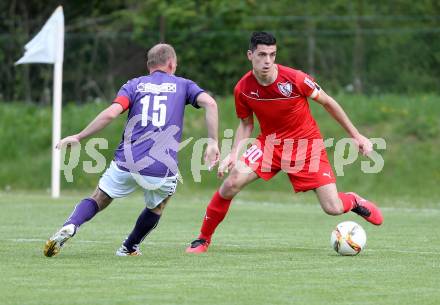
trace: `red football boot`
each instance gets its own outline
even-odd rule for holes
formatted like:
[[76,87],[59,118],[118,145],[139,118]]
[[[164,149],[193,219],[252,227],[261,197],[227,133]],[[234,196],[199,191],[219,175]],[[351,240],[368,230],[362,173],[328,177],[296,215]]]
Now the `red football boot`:
[[200,238],[195,240],[194,241],[190,243],[192,244],[186,249],[186,253],[200,253],[207,252],[209,246],[209,242],[207,240]]
[[381,225],[383,221],[383,217],[381,212],[380,210],[374,203],[367,200],[363,198],[357,194],[352,192],[350,192],[346,194],[350,194],[354,196],[356,200],[354,207],[351,211],[359,215],[369,222],[375,225]]

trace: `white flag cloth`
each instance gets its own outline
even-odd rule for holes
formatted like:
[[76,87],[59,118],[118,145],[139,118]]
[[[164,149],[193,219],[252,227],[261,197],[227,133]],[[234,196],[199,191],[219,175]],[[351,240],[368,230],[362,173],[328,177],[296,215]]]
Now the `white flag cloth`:
[[[23,57],[18,60],[15,64],[36,63],[48,63],[63,62],[64,30],[64,16],[62,7],[60,5],[47,21],[39,33],[29,42],[25,46],[25,53]],[[63,41],[59,41],[61,36]]]

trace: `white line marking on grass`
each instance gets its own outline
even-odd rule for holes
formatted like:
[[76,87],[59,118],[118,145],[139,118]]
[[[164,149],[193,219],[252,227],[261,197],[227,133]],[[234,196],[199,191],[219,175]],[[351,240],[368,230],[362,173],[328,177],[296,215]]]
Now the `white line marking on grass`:
[[[409,254],[440,255],[440,252],[428,251],[407,250],[387,249],[370,249],[368,248],[363,251],[368,252],[375,252],[379,253],[383,252]],[[283,247],[294,250],[313,250],[326,251],[330,248],[318,247],[312,247],[290,246],[288,243],[278,244],[279,245],[267,246],[270,248],[276,248]],[[239,244],[227,244],[221,243],[216,245],[219,247],[227,247],[247,249],[262,249],[267,247]],[[145,245],[146,248],[150,245],[174,245],[179,247],[188,245],[186,243],[176,242],[168,242],[152,241],[148,241]],[[32,242],[44,242],[47,240],[39,239],[0,239],[2,241],[8,241],[21,243]],[[109,241],[105,241],[83,240],[77,239],[74,243],[86,243],[111,244],[114,243]]]
[[[48,240],[42,239],[0,239],[2,241],[7,241],[20,243],[33,242],[45,242]],[[76,243],[93,243],[108,244],[113,242],[104,241],[101,241],[85,240],[76,239],[75,242]]]
[[[21,243],[43,242],[45,242],[48,240],[44,239],[27,239],[21,238],[19,239],[0,239],[0,241],[7,241]],[[145,242],[145,246],[152,245],[174,245],[179,244],[186,245],[186,242],[185,244],[178,242],[170,242],[150,241]],[[104,241],[88,240],[75,239],[74,242],[77,243],[90,243],[107,244],[111,244],[116,242],[107,241]]]
[[[291,206],[292,207],[306,207],[315,208],[320,206],[315,203],[311,203],[309,204],[301,202],[283,203],[267,201],[240,200],[236,200],[233,204],[241,205],[246,206],[244,205],[253,206],[251,205],[258,206],[283,207]],[[381,207],[381,210],[385,211],[398,212],[405,212],[418,213],[416,212],[425,213],[440,213],[440,208],[418,208],[412,207],[414,208],[408,207]]]
[[[435,255],[439,255],[440,253],[439,252],[427,251],[407,250],[385,249],[370,249],[368,248],[363,251],[370,252],[378,252],[376,253],[385,252],[399,253],[408,254],[420,254]],[[269,248],[279,248],[279,246],[283,246],[290,249],[295,250],[295,249],[300,250],[314,250],[325,251],[329,249],[330,248],[310,247],[305,247],[295,246],[289,247],[289,245],[287,244],[279,244],[281,245],[273,246],[269,246]],[[264,247],[248,245],[243,246],[243,244],[222,244],[218,246],[222,246],[238,248],[246,248],[255,249],[262,248]]]
[[440,213],[440,209],[432,208],[407,208],[401,207],[403,208],[391,207],[380,208],[385,211],[389,211],[408,212],[416,212],[433,213]]
[[440,254],[439,252],[427,251],[406,250],[385,249],[379,250],[373,249],[366,249],[366,251],[371,252],[379,252],[377,253],[384,252],[392,252],[396,253],[413,254],[423,254],[434,255],[438,255]]

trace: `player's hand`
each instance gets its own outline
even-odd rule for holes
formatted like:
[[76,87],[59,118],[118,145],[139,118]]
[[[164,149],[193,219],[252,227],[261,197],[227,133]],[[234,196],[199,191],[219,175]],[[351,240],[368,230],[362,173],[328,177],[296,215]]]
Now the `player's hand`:
[[217,174],[218,178],[223,178],[225,174],[229,172],[235,165],[235,158],[233,158],[231,154],[228,154],[224,160],[222,160],[218,168],[218,172]]
[[359,135],[353,138],[356,144],[359,148],[359,151],[365,156],[369,155],[372,151],[373,149],[373,145],[371,141],[369,139],[362,135]]
[[215,141],[209,141],[205,152],[204,159],[205,164],[209,165],[208,166],[208,169],[209,171],[218,163],[220,154],[217,142]]
[[57,149],[60,149],[65,147],[69,147],[73,145],[79,144],[80,140],[78,135],[72,135],[67,137],[66,137],[60,140],[60,141],[56,146]]

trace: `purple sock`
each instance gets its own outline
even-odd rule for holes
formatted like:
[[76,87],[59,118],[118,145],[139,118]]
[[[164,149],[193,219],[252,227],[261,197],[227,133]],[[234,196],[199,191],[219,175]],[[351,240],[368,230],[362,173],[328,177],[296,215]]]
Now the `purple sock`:
[[87,199],[83,199],[80,203],[76,205],[74,210],[70,216],[64,224],[64,226],[69,224],[73,224],[77,227],[81,226],[84,223],[92,218],[98,213],[99,209],[96,201],[90,198],[85,198]]
[[142,212],[139,216],[136,222],[135,226],[130,234],[124,242],[124,246],[130,251],[134,251],[133,246],[141,243],[143,240],[157,225],[161,216],[154,213],[150,210],[146,208]]

